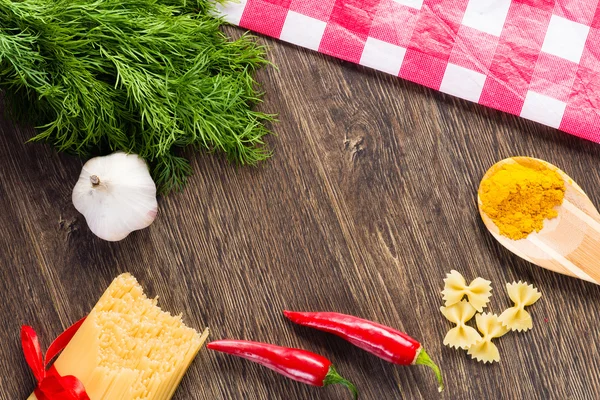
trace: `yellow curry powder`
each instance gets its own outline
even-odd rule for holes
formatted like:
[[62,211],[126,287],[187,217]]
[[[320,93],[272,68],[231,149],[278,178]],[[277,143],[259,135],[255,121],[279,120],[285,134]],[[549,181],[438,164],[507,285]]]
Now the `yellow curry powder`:
[[511,239],[517,240],[525,238],[534,231],[539,232],[543,227],[543,219],[551,219],[557,216],[556,206],[562,204],[565,191],[564,179],[556,172],[541,164],[537,166],[524,166],[520,164],[507,164],[486,179],[482,181],[479,194],[482,204],[482,209],[493,221],[499,229],[501,234]]

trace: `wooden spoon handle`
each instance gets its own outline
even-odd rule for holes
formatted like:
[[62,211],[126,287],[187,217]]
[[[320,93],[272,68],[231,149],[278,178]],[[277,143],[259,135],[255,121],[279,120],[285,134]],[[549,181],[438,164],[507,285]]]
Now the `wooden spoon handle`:
[[567,200],[563,205],[568,212],[575,216],[581,221],[582,229],[585,229],[585,235],[579,247],[565,257],[566,259],[577,267],[591,278],[593,283],[600,284],[600,215],[596,213],[592,216],[575,206]]
[[[570,223],[570,227],[558,230],[555,234],[538,235],[532,235],[526,240],[551,258],[533,260],[533,262],[545,268],[561,273],[582,279],[600,285],[600,216],[594,210],[593,216],[568,201],[563,202],[564,214],[563,218]],[[565,247],[565,243],[575,243],[573,247]]]

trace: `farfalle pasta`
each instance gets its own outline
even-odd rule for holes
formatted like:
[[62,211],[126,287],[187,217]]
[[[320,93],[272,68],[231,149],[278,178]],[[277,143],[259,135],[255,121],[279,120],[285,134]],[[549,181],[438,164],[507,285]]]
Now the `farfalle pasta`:
[[486,313],[475,315],[478,330],[484,336],[474,344],[468,348],[468,353],[472,358],[485,363],[499,362],[500,358],[499,352],[497,346],[490,340],[500,337],[509,332],[509,329],[503,326],[496,314]]
[[507,291],[510,298],[515,304],[514,306],[504,311],[499,317],[499,321],[507,328],[514,331],[526,331],[532,328],[532,319],[529,313],[523,309],[525,306],[529,306],[533,304],[541,297],[541,293],[531,285],[529,285],[525,282],[520,281],[517,283],[513,282],[512,284],[508,283],[506,285]]
[[488,302],[491,295],[491,282],[480,277],[475,278],[468,286],[463,276],[457,270],[452,270],[444,280],[444,289],[442,292],[446,308],[461,301],[466,296],[470,304],[474,307],[476,311],[481,312]]
[[[531,315],[523,308],[536,302],[541,296],[537,289],[525,282],[507,283],[506,285],[509,296],[515,305],[503,312],[500,316],[490,313],[482,313],[483,308],[487,306],[491,296],[491,282],[479,277],[474,279],[468,286],[463,276],[453,269],[444,280],[443,298],[445,305],[439,309],[447,319],[457,325],[444,336],[443,344],[450,347],[465,349],[472,358],[484,363],[498,362],[500,358],[499,350],[492,339],[499,338],[511,330],[524,331],[531,329],[532,325]],[[477,327],[481,335],[474,328],[465,324],[475,315]]]
[[474,307],[469,304],[465,299],[449,307],[444,306],[439,309],[445,317],[457,326],[449,330],[444,339],[443,344],[450,347],[466,349],[468,348],[482,338],[480,336],[474,328],[466,325],[467,320],[468,321],[475,315],[476,311]]

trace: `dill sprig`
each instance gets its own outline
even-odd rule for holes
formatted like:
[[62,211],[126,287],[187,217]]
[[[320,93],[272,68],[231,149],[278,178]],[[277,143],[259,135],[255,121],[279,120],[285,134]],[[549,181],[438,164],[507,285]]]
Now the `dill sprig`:
[[49,142],[59,150],[85,157],[99,155],[119,150],[136,153],[147,160],[160,191],[165,193],[182,187],[191,173],[189,161],[177,154],[186,146],[225,153],[229,159],[242,164],[253,164],[268,157],[270,153],[262,139],[269,131],[263,124],[273,116],[251,109],[262,97],[252,76],[255,70],[266,63],[265,50],[247,35],[233,41],[220,31],[223,20],[215,16],[211,0],[0,0],[0,86],[13,113],[37,124],[38,132],[32,140]]

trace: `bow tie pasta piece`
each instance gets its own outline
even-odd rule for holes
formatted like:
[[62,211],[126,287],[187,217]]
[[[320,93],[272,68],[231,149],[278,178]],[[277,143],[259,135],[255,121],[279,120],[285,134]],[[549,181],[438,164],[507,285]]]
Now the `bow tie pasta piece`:
[[455,270],[452,270],[444,281],[444,289],[442,292],[446,307],[451,306],[461,301],[466,296],[470,304],[474,307],[476,311],[481,312],[488,302],[491,295],[491,281],[489,281],[479,277],[474,279],[468,286],[463,276]]
[[446,334],[443,344],[450,347],[465,349],[468,348],[481,339],[480,336],[474,328],[466,325],[465,323],[473,317],[476,311],[474,307],[465,300],[448,307],[441,307],[440,310],[445,317],[451,322],[457,325]]
[[529,285],[525,282],[520,281],[517,283],[513,282],[512,284],[508,283],[506,284],[508,294],[511,299],[516,305],[504,311],[499,317],[499,321],[507,328],[514,331],[526,331],[532,328],[532,319],[529,313],[523,309],[525,306],[529,306],[536,302],[541,297],[541,293],[531,285]]
[[497,315],[488,313],[476,314],[476,321],[477,327],[483,336],[479,341],[468,348],[468,354],[473,358],[479,361],[486,363],[498,362],[500,359],[499,351],[495,344],[491,342],[492,339],[500,337],[509,332],[509,329],[502,326]]

